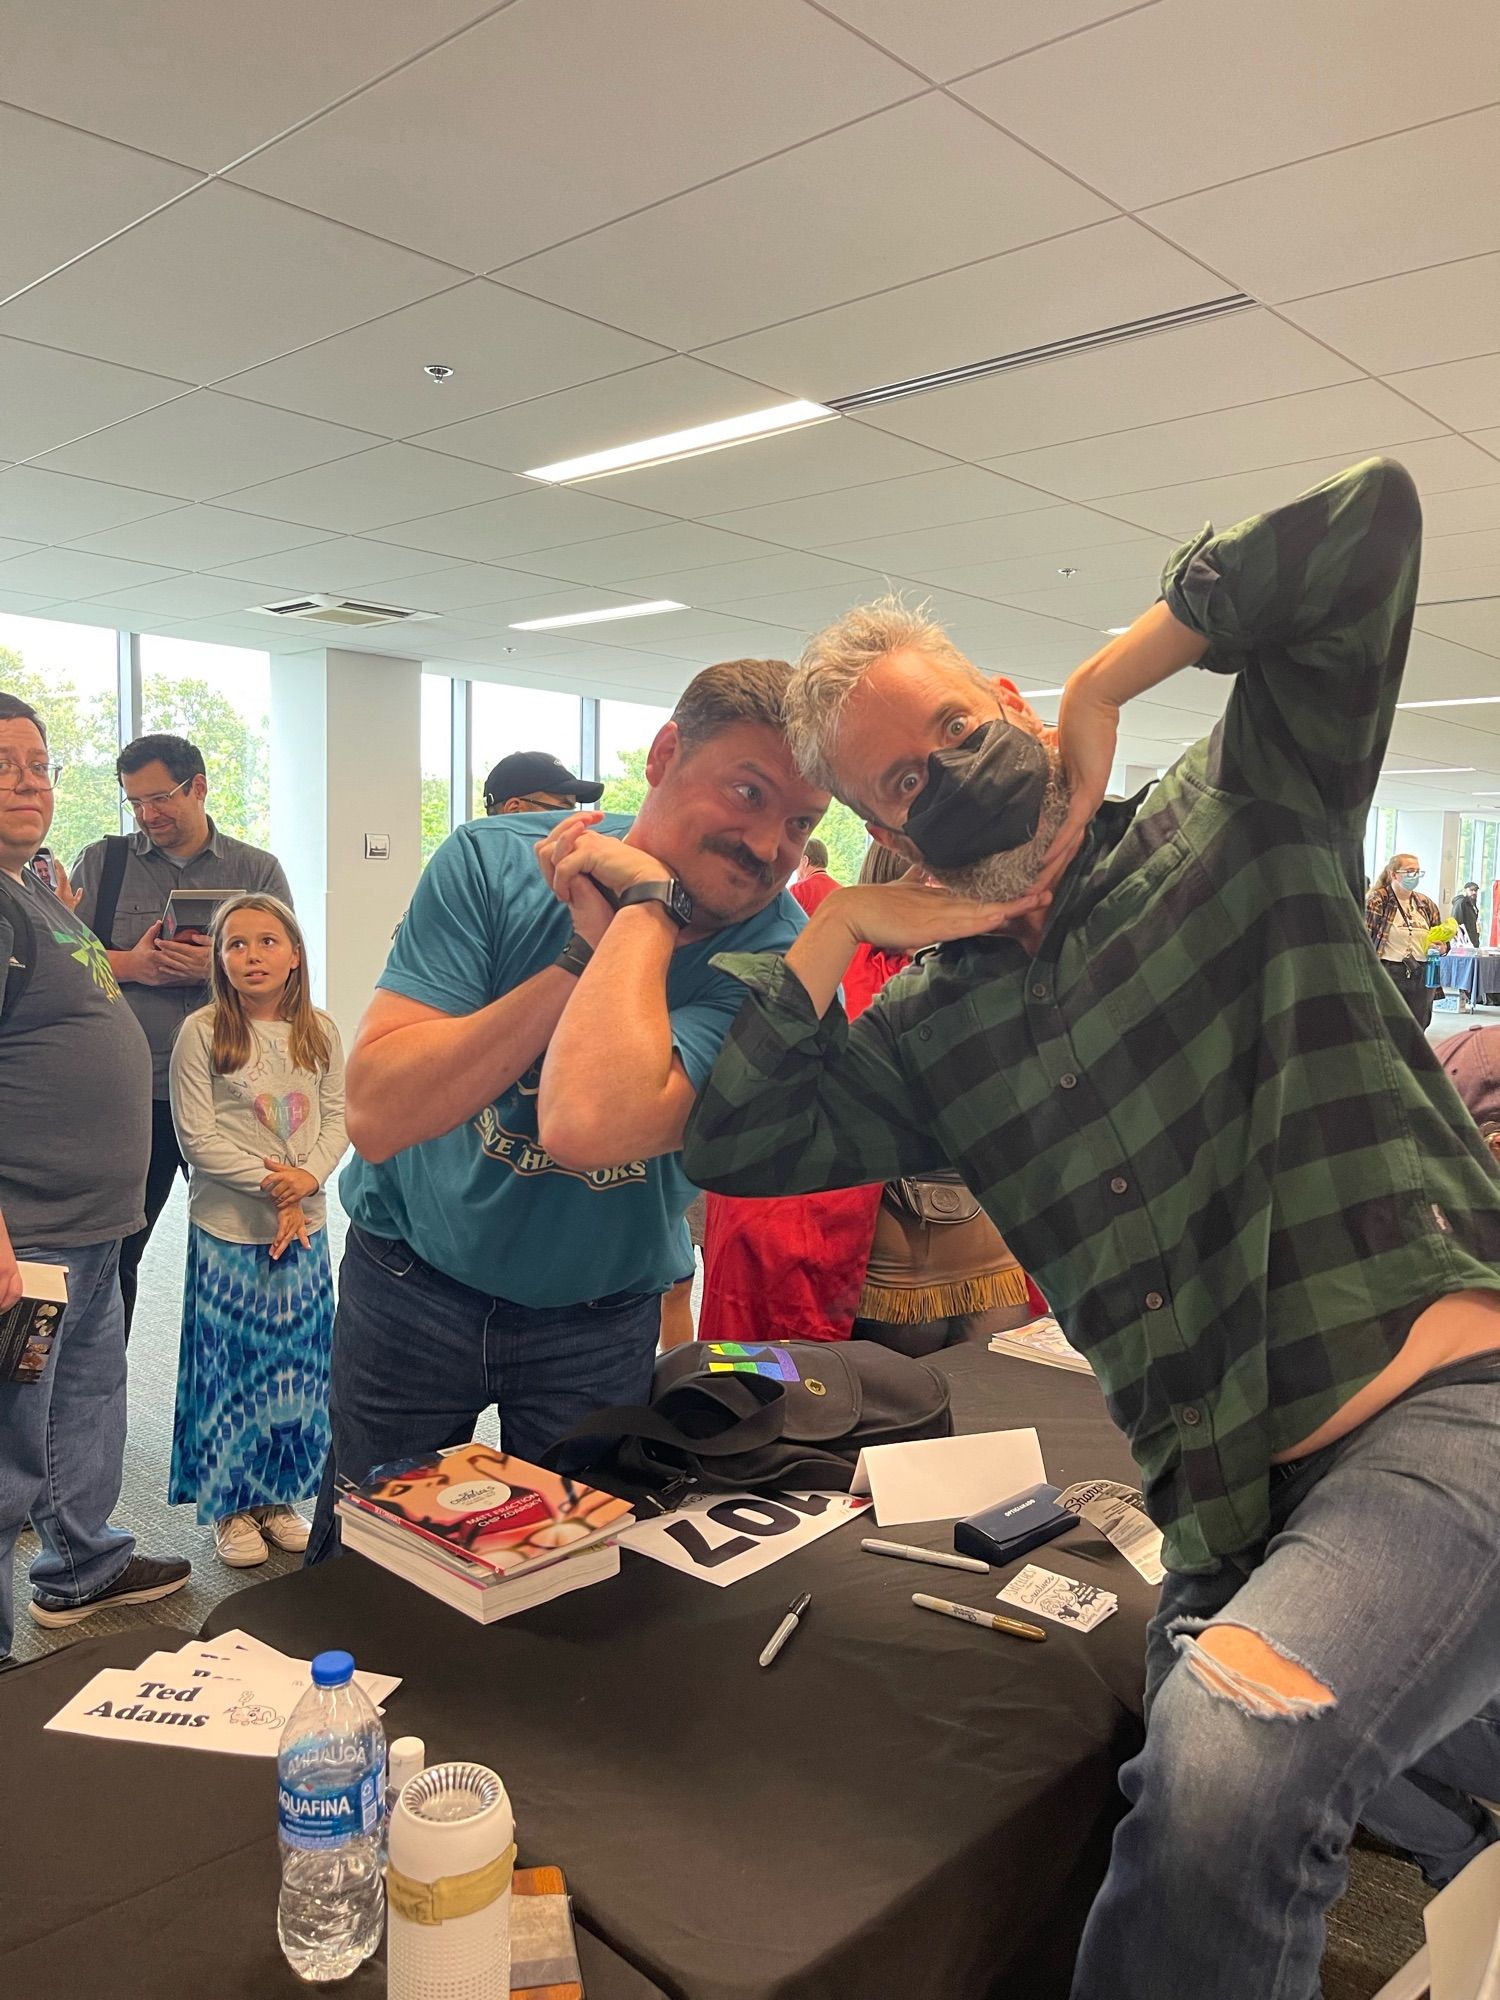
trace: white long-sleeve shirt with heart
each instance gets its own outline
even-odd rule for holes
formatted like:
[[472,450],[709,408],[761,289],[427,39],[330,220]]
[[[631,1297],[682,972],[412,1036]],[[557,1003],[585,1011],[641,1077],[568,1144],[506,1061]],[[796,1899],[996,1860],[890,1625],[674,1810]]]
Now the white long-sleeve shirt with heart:
[[290,1053],[290,1025],[281,1021],[251,1022],[252,1055],[243,1069],[228,1075],[214,1074],[211,1065],[213,1009],[209,1006],[191,1015],[180,1029],[170,1063],[171,1106],[179,1144],[190,1168],[189,1213],[191,1222],[221,1240],[244,1244],[273,1242],[276,1231],[276,1205],[261,1189],[270,1157],[298,1166],[317,1178],[320,1190],[301,1203],[311,1231],[324,1226],[327,1205],[322,1185],[346,1152],[344,1057],[337,1029],[326,1012],[317,1015],[330,1044],[330,1066],[323,1075],[294,1067]]

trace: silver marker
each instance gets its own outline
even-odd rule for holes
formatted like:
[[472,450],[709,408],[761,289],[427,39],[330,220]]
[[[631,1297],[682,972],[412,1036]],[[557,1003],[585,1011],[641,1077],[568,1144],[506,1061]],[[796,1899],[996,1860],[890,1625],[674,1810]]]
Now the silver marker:
[[900,1544],[865,1537],[860,1544],[864,1550],[875,1554],[972,1572],[987,1573],[990,1566],[981,1560],[956,1554],[931,1550],[917,1546]]
[[798,1627],[800,1619],[810,1607],[812,1600],[810,1592],[803,1592],[792,1604],[759,1657],[759,1664],[763,1669],[770,1666]]

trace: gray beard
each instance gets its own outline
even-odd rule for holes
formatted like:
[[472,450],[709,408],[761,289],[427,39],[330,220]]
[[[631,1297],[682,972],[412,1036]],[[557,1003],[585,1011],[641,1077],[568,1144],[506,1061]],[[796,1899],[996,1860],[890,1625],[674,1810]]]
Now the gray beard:
[[977,901],[1010,901],[1022,895],[1033,883],[1055,835],[1066,815],[1070,801],[1070,789],[1056,753],[1048,750],[1049,772],[1035,835],[1023,845],[950,870],[927,868],[930,879],[952,892]]

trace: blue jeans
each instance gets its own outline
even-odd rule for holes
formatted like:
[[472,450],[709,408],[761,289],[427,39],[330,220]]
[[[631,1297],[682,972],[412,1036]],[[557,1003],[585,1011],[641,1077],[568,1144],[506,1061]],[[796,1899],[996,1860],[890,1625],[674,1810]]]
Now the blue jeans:
[[[335,1477],[363,1481],[379,1464],[469,1441],[478,1415],[493,1402],[499,1407],[502,1449],[533,1462],[580,1419],[600,1409],[648,1401],[661,1316],[658,1293],[623,1295],[556,1308],[530,1308],[477,1292],[427,1265],[406,1245],[350,1226],[342,1263],[333,1340],[330,1410],[332,1447],[320,1489],[306,1561],[311,1565],[338,1551]],[[561,1469],[580,1470],[608,1449],[607,1439],[570,1446]]]
[[[1415,1856],[1432,1882],[1447,1882],[1497,1834],[1479,1799],[1500,1799],[1500,1357],[1484,1356],[1434,1374],[1340,1442],[1272,1473],[1272,1534],[1260,1556],[1204,1576],[1169,1576],[1148,1638],[1146,1747],[1120,1774],[1130,1809],[1115,1834],[1111,1864],[1085,1929],[1073,1987],[1074,2000],[1318,2000],[1325,1914],[1346,1885],[1348,1843],[1358,1823]],[[1245,1628],[1307,1671],[1334,1699],[1290,1713],[1265,1713],[1253,1684],[1210,1687],[1195,1656],[1196,1635],[1211,1624]]]
[[69,1300],[41,1380],[31,1384],[0,1383],[0,1659],[10,1652],[14,1627],[13,1553],[29,1515],[43,1545],[29,1572],[33,1592],[50,1606],[76,1605],[107,1589],[128,1565],[135,1548],[134,1537],[107,1525],[121,1488],[126,1427],[126,1345],[118,1270],[118,1241],[69,1250],[16,1245],[17,1259],[67,1267]]

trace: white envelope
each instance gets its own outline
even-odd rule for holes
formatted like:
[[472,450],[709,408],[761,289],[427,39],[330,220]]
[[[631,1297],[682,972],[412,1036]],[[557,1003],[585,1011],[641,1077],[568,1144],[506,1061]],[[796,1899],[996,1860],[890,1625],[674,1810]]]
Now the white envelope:
[[850,1491],[872,1495],[876,1521],[883,1526],[957,1518],[976,1512],[1047,1479],[1036,1429],[1027,1428],[879,1446],[861,1451]]

